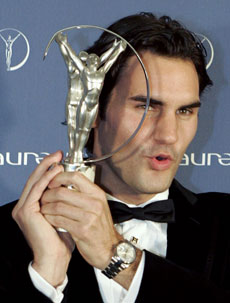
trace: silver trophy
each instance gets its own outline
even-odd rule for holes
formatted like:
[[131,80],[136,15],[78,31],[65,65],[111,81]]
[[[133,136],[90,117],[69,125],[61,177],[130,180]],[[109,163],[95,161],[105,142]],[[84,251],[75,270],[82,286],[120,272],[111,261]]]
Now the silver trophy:
[[[64,171],[79,171],[93,182],[95,177],[95,162],[107,159],[122,148],[132,140],[139,130],[147,113],[149,104],[149,83],[147,73],[143,63],[137,52],[124,38],[113,32],[107,29],[92,25],[80,25],[63,29],[55,33],[49,42],[45,51],[44,60],[51,43],[55,40],[59,47],[61,53],[66,65],[68,74],[68,92],[65,109],[66,113],[66,121],[68,129],[68,134],[69,150],[63,162]],[[99,159],[83,159],[84,149],[89,137],[90,132],[97,117],[98,112],[99,100],[100,94],[102,90],[106,74],[115,62],[121,53],[126,49],[127,45],[130,47],[138,59],[143,69],[146,81],[146,107],[142,118],[140,122],[129,139],[115,150]],[[83,28],[94,28],[109,32],[115,37],[112,46],[100,56],[96,54],[89,54],[85,51],[81,51],[77,54],[69,44],[67,36],[64,32],[68,30]],[[67,187],[71,189],[75,189],[71,186]],[[66,231],[62,229],[57,229],[60,231]]]
[[66,171],[73,171],[78,170],[82,172],[92,179],[94,179],[92,166],[85,165],[83,159],[83,150],[88,140],[91,129],[96,119],[98,111],[99,98],[104,82],[105,76],[120,54],[126,47],[126,43],[121,40],[119,41],[115,40],[111,48],[110,48],[99,57],[95,54],[89,54],[84,51],[80,51],[78,55],[73,50],[67,40],[67,36],[59,32],[55,39],[59,46],[62,55],[66,64],[68,72],[68,79],[69,87],[66,105],[66,119],[68,128],[69,150],[67,157],[64,160],[64,166]]
[[[144,65],[139,55],[129,42],[119,35],[107,29],[93,25],[77,25],[60,30],[53,35],[46,48],[44,55],[44,60],[47,55],[50,45],[55,40],[58,45],[66,65],[68,74],[68,93],[66,103],[66,119],[68,130],[69,151],[63,162],[65,171],[74,171],[78,170],[88,176],[92,180],[91,174],[94,169],[92,163],[106,159],[110,157],[130,142],[140,129],[148,110],[149,102],[149,85],[148,76]],[[84,148],[87,142],[92,127],[97,117],[100,93],[103,87],[104,81],[106,74],[122,52],[126,49],[128,45],[141,64],[146,80],[146,109],[140,122],[130,138],[115,150],[99,159],[83,160],[83,154]],[[84,51],[80,51],[78,56],[69,43],[67,36],[64,32],[74,29],[82,29],[84,28],[91,28],[106,31],[115,37],[112,46],[99,57],[97,54],[89,54]]]

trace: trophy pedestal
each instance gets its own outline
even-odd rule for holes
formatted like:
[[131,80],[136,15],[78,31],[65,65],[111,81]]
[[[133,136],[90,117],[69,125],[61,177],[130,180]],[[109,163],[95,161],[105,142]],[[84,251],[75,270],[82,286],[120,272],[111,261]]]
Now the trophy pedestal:
[[[78,164],[79,163],[72,164],[67,162],[63,162],[64,171],[67,172],[73,172],[78,171],[81,173],[91,181],[94,182],[95,176],[96,166],[94,165],[85,165],[84,163]],[[78,190],[73,186],[75,185],[70,185],[66,188],[68,188],[72,190]],[[62,232],[67,232],[65,229],[61,228],[57,228],[57,231]]]
[[69,172],[73,172],[78,171],[82,173],[85,176],[91,181],[94,182],[95,176],[95,165],[86,165],[83,163],[79,164],[77,163],[73,164],[66,162],[63,163],[64,171]]

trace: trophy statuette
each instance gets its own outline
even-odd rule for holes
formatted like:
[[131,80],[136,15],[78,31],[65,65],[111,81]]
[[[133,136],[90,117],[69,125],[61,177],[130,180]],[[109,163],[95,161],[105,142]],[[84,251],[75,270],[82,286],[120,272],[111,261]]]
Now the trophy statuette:
[[79,170],[93,181],[93,172],[94,168],[84,164],[83,155],[84,148],[88,140],[91,129],[96,119],[98,111],[99,98],[104,82],[105,76],[120,54],[126,47],[126,43],[121,40],[119,41],[115,40],[111,48],[110,48],[99,57],[95,54],[89,54],[83,50],[77,55],[68,42],[67,36],[59,32],[55,39],[59,46],[62,55],[66,64],[68,72],[68,79],[69,87],[66,104],[66,118],[68,129],[69,151],[63,163],[65,171],[72,171]]

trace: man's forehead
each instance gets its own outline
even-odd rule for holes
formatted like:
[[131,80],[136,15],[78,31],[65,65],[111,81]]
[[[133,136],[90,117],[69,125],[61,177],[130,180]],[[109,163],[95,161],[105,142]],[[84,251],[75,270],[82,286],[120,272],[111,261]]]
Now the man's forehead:
[[[196,70],[195,66],[191,59],[185,58],[173,57],[161,55],[152,52],[148,50],[147,51],[143,51],[139,52],[139,54],[141,61],[134,55],[128,58],[123,67],[122,68],[122,72],[119,76],[124,75],[128,73],[131,74],[137,70],[139,71],[140,69],[140,76],[144,75],[144,68],[146,72],[147,73],[151,73],[159,71],[160,63],[165,62],[169,63],[180,62],[180,61],[185,63],[188,65],[190,65]],[[152,68],[155,67],[155,69]]]
[[[155,81],[160,80],[166,78],[167,81],[175,79],[179,76],[183,75],[182,81],[185,76],[191,78],[192,75],[197,81],[198,79],[198,75],[195,67],[192,61],[188,59],[183,59],[179,58],[162,56],[154,54],[149,51],[139,53],[142,60],[143,67],[135,55],[129,58],[123,67],[120,75],[119,76],[119,80],[124,81],[131,80],[133,79],[137,81],[146,81],[145,77],[144,68],[150,83],[153,76]],[[178,71],[178,67],[180,67],[180,74]]]
[[[189,60],[159,56],[150,52],[145,52],[140,55],[145,65],[149,80],[150,96],[153,100],[161,101],[162,103],[172,103],[173,97],[178,98],[178,102],[180,106],[193,103],[199,101],[199,83],[198,76],[194,64]],[[127,62],[127,63],[123,70],[115,89],[115,94],[118,94],[125,99],[129,96],[130,97],[141,96],[146,99],[147,91],[146,79],[140,63],[136,57],[132,55]]]

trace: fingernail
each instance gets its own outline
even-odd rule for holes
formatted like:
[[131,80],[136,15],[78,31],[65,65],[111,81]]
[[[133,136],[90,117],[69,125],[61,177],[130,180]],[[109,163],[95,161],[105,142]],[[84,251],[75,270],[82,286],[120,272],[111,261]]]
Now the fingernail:
[[53,163],[48,169],[49,171],[54,169],[58,164],[57,162]]

